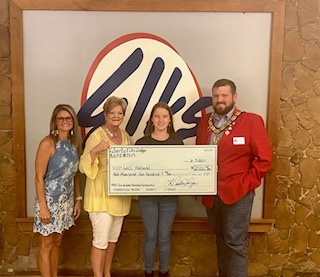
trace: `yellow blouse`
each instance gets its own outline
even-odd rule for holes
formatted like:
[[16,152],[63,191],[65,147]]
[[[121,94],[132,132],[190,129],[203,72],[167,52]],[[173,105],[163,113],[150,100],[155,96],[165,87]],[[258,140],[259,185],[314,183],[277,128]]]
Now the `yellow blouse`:
[[[84,151],[80,158],[79,170],[86,175],[86,184],[84,192],[84,209],[88,212],[94,212],[105,211],[114,216],[125,216],[130,212],[131,202],[131,196],[112,196],[108,194],[108,167],[107,152],[100,152],[96,157],[93,163],[91,161],[90,151],[103,139],[107,141],[112,145],[117,145],[112,142],[101,127],[99,127],[91,133],[86,142]],[[121,130],[122,141],[122,145],[129,145],[131,144],[127,133],[123,130]]]

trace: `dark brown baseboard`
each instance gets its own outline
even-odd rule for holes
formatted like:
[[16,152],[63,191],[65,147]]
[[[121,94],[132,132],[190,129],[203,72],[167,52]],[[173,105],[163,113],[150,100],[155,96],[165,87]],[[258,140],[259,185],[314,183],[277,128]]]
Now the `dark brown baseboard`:
[[[59,269],[58,272],[58,276],[66,276],[70,277],[81,276],[85,277],[88,276],[93,276],[93,272],[90,270],[75,270]],[[144,271],[140,270],[124,270],[118,271],[114,270],[113,272],[112,270],[112,277],[143,277],[144,275]],[[33,276],[31,277],[37,276],[41,276],[40,272],[38,271],[16,271],[13,276]]]

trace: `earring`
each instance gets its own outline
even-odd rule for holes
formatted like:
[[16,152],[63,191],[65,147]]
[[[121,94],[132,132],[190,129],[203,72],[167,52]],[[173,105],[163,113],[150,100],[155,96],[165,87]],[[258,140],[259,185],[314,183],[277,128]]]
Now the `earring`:
[[58,134],[58,130],[52,130],[51,133],[53,136],[57,136]]
[[73,136],[74,134],[73,128],[70,132],[70,135]]

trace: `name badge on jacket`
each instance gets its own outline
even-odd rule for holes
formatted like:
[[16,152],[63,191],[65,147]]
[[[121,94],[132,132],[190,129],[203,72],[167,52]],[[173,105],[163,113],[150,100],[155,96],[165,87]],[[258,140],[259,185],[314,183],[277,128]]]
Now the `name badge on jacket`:
[[245,137],[233,137],[233,145],[244,145],[245,143]]

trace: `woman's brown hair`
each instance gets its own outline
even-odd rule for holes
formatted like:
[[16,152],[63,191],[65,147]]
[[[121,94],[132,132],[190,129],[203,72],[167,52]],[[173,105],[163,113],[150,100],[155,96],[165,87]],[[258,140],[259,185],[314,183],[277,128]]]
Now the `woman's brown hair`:
[[146,130],[146,134],[151,135],[154,130],[154,125],[152,121],[152,118],[157,108],[161,108],[166,109],[169,113],[170,118],[170,122],[167,128],[168,135],[175,132],[173,124],[173,114],[171,109],[167,103],[163,102],[158,102],[158,103],[154,105],[151,112],[150,117],[148,121]]
[[77,116],[74,110],[70,105],[66,104],[58,104],[53,111],[50,122],[50,130],[49,137],[53,140],[55,144],[58,142],[57,129],[56,121],[57,115],[60,111],[66,111],[71,115],[73,122],[73,126],[72,130],[69,131],[69,138],[72,144],[78,149],[78,121]]

